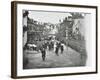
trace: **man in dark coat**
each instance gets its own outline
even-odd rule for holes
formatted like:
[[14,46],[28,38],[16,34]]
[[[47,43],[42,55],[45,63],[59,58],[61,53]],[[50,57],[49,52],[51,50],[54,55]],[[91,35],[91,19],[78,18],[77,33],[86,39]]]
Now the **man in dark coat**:
[[64,49],[62,42],[60,48],[61,49],[61,53],[63,53]]
[[59,56],[58,51],[59,51],[59,47],[57,45],[56,48],[55,52],[57,56]]
[[42,56],[42,60],[45,61],[46,53],[45,48],[43,46],[41,49]]

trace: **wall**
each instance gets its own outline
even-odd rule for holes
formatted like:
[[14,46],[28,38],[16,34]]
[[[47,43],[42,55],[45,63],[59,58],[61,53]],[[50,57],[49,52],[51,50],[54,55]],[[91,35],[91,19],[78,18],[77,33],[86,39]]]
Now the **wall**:
[[[11,0],[0,0],[0,80],[15,80],[10,78],[11,64],[11,10],[10,12],[11,8],[10,8],[11,6]],[[99,73],[97,74],[80,75],[68,76],[52,77],[38,78],[34,78],[34,80],[100,80],[100,69],[99,69]],[[47,2],[56,3],[72,4],[89,5],[100,5],[100,1],[98,0],[30,0],[33,1]],[[98,34],[100,34],[100,31],[98,26]],[[25,80],[33,80],[33,78],[31,79],[32,78],[28,79]],[[98,41],[100,41],[100,37],[99,36]],[[99,46],[100,48],[100,42],[98,42]],[[100,61],[100,58],[98,61],[98,64]],[[97,65],[99,66],[97,67],[100,67],[100,64]],[[100,16],[97,17],[100,19]],[[100,54],[97,56],[100,57]],[[22,80],[24,80],[23,78]]]

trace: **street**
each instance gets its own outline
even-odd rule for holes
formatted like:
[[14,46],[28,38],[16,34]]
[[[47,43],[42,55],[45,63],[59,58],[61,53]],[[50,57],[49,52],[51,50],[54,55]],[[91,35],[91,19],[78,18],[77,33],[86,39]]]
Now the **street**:
[[35,53],[34,51],[26,51],[27,56],[28,60],[28,64],[24,66],[24,69],[28,69],[41,68],[50,68],[65,67],[71,67],[80,66],[81,60],[81,58],[80,53],[77,52],[69,47],[66,47],[64,44],[64,52],[61,54],[59,49],[59,56],[56,55],[53,49],[52,51],[47,50],[46,53],[46,59],[44,62],[42,59],[40,51],[39,53]]
[[[85,66],[86,64],[87,57],[86,44],[86,40],[87,38],[85,36],[85,28],[83,22],[84,24],[84,14],[79,12],[80,13],[76,12],[69,13],[71,12],[63,13],[58,13],[42,11],[38,13],[38,11],[24,11],[23,16],[24,21],[23,30],[24,30],[23,33],[23,69],[27,69],[42,68],[49,68],[66,67],[74,67]],[[59,49],[60,48],[63,52],[63,53],[63,55]],[[54,50],[50,50],[53,48],[54,48]],[[63,51],[63,47],[64,47],[64,51]],[[63,46],[61,45],[64,44]],[[46,48],[49,47],[48,49]],[[48,15],[49,14],[51,15]],[[43,61],[44,60],[46,61]]]

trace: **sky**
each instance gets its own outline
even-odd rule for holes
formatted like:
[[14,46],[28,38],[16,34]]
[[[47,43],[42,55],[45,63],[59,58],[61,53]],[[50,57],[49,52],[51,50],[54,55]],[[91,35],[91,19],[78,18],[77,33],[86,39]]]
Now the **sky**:
[[47,22],[54,24],[60,23],[59,22],[60,19],[61,21],[66,17],[70,15],[70,13],[60,12],[52,12],[48,11],[50,12],[42,11],[29,11],[29,13],[28,17],[37,21],[41,22],[45,23],[43,22],[49,23]]

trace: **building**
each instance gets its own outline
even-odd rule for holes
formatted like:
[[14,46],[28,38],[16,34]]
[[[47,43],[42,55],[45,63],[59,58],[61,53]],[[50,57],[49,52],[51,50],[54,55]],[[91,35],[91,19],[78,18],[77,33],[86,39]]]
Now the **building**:
[[38,22],[32,19],[28,18],[28,27],[27,36],[28,34],[27,38],[28,36],[27,42],[30,43],[36,43],[37,40],[40,40],[43,35],[43,32],[44,28],[43,24],[41,24]]
[[27,42],[27,26],[28,14],[29,14],[28,11],[23,11],[23,48]]
[[84,17],[73,17],[73,22],[74,20],[73,24],[73,28],[72,26],[73,31],[72,29],[73,36],[74,38],[80,40],[84,40],[85,28],[84,23],[83,25],[84,21]]

